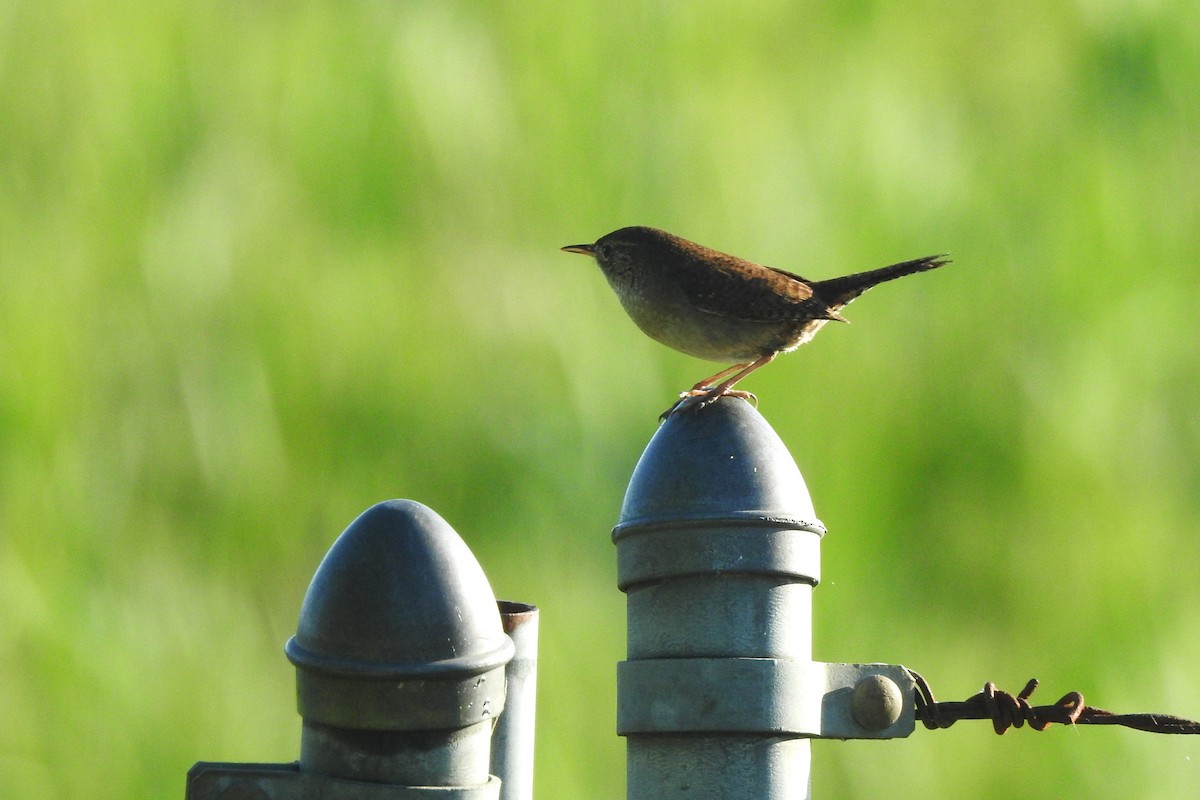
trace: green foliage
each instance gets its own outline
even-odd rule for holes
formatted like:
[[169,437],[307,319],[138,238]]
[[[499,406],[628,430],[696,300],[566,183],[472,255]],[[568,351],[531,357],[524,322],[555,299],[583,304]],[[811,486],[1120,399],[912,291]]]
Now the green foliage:
[[[0,721],[0,796],[25,798],[178,797],[194,760],[293,761],[299,750],[292,670],[281,653],[312,571],[338,531],[373,501],[408,496],[436,508],[474,548],[499,595],[543,607],[537,789],[542,798],[621,797],[623,744],[614,734],[614,663],[623,657],[623,611],[608,537],[629,472],[673,393],[714,369],[649,342],[624,317],[596,269],[556,249],[628,224],[648,224],[816,279],[935,252],[951,252],[954,266],[877,289],[848,310],[850,320],[747,382],[798,460],[829,532],[816,604],[818,659],[899,662],[923,671],[945,699],[968,697],[988,678],[1014,691],[1036,674],[1046,703],[1075,688],[1101,708],[1200,715],[1195,619],[1200,609],[1200,364],[1194,298],[1200,282],[1200,16],[1191,3],[635,3],[42,3],[0,4]],[[1193,797],[1200,772],[1195,742],[1100,728],[992,736],[981,723],[888,743],[815,743],[814,797]]]

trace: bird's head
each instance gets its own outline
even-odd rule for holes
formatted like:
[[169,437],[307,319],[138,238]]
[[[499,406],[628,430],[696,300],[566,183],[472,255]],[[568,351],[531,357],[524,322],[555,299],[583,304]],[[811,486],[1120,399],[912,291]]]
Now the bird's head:
[[677,246],[678,238],[666,232],[652,228],[638,226],[619,229],[602,237],[593,244],[572,245],[561,248],[565,252],[577,253],[593,257],[604,272],[609,275],[631,274],[642,271],[661,262],[661,258]]

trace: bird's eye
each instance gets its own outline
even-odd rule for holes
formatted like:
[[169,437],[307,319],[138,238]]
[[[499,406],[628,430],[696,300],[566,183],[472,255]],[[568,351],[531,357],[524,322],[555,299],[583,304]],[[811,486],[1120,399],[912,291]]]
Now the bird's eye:
[[613,249],[610,244],[604,243],[606,244],[601,244],[597,247],[597,251],[599,255],[603,258],[609,258],[612,254]]

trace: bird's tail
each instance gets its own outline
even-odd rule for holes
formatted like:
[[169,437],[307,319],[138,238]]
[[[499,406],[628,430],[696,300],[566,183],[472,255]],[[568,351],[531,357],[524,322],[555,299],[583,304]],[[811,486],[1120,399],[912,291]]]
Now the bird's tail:
[[834,311],[844,306],[864,292],[877,284],[915,273],[935,269],[950,262],[944,255],[935,255],[903,262],[873,270],[817,282],[813,284],[814,295]]

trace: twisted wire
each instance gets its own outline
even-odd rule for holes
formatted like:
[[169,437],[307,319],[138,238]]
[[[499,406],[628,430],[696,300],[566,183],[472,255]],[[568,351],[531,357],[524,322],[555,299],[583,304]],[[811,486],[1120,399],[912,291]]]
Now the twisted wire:
[[1200,722],[1169,715],[1144,713],[1118,714],[1086,705],[1082,693],[1069,691],[1053,705],[1033,706],[1028,700],[1039,684],[1032,678],[1016,696],[1000,690],[991,682],[985,683],[983,690],[965,701],[937,702],[927,681],[919,674],[909,669],[916,685],[916,717],[928,729],[948,728],[961,719],[990,719],[996,734],[1001,735],[1011,728],[1021,728],[1027,723],[1035,730],[1042,731],[1054,723],[1076,725],[1088,724],[1117,725],[1149,732],[1168,734],[1200,734]]

